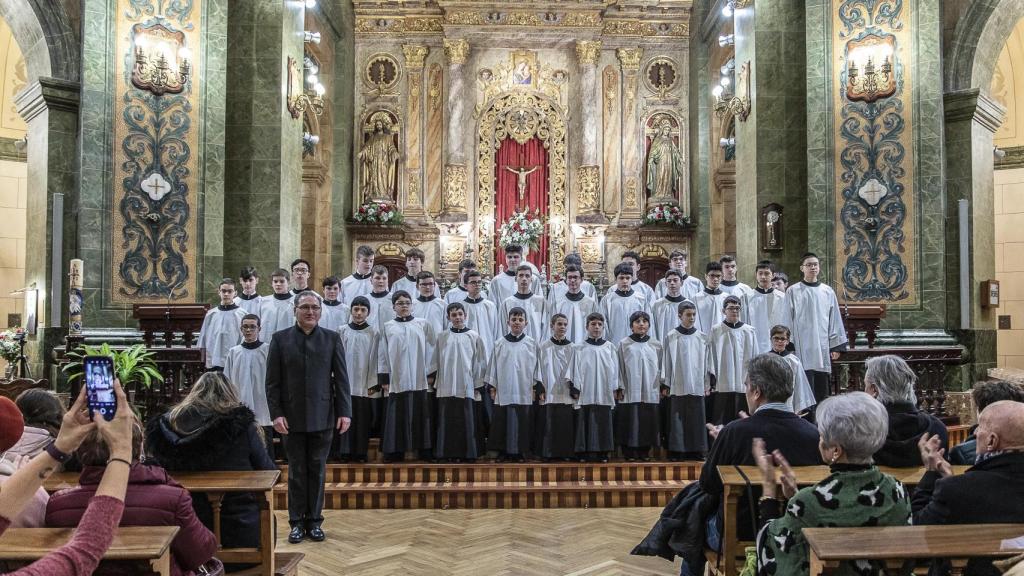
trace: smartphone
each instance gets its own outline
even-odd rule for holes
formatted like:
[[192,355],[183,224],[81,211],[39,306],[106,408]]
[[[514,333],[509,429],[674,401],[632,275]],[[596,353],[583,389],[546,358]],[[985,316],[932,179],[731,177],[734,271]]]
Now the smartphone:
[[97,413],[109,422],[115,416],[117,404],[114,388],[114,380],[113,359],[108,356],[90,356],[85,357],[83,363],[88,405],[91,420]]

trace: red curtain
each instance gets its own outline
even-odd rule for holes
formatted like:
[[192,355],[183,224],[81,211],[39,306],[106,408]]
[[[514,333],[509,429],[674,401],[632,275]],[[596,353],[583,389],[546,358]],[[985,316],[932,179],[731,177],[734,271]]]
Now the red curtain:
[[[525,208],[531,213],[538,208],[544,221],[548,215],[548,153],[540,139],[535,136],[522,145],[510,138],[504,140],[496,153],[495,236],[496,255],[494,272],[497,273],[498,266],[505,263],[504,252],[499,245],[500,227],[516,209],[522,212]],[[539,268],[547,264],[548,252],[548,238],[546,232],[540,240],[538,249],[531,248],[527,259]],[[508,167],[518,170],[524,168],[528,171],[535,166],[539,168],[527,176],[527,185],[523,200],[518,199],[518,175],[506,169]]]

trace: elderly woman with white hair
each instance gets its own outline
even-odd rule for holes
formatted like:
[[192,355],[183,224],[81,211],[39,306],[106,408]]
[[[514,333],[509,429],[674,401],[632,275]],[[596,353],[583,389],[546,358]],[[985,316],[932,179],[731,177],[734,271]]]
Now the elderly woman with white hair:
[[939,419],[928,413],[918,410],[914,387],[917,376],[903,359],[893,354],[868,359],[865,368],[865,391],[883,404],[888,414],[888,434],[884,444],[873,458],[879,466],[902,467],[917,467],[921,464],[918,443],[925,435],[938,435],[942,450],[948,450],[948,435],[946,427]]
[[[759,508],[761,520],[766,523],[757,536],[758,574],[796,576],[809,574],[808,545],[802,533],[804,528],[827,527],[892,526],[909,524],[911,512],[910,501],[901,483],[878,469],[873,462],[873,456],[886,440],[889,419],[885,406],[864,392],[852,392],[824,400],[817,408],[816,419],[820,436],[819,449],[822,459],[830,466],[831,474],[817,484],[798,490],[796,476],[781,452],[766,453],[762,440],[754,439],[753,454],[762,473],[763,496]],[[878,574],[880,568],[858,560],[854,565],[842,565],[837,574]],[[782,492],[789,500],[785,503],[777,497],[780,479]]]

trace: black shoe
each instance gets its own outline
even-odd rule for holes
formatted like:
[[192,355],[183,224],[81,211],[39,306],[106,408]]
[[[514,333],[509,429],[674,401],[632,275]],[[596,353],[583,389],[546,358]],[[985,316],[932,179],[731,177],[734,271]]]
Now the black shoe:
[[325,540],[326,536],[324,532],[319,525],[310,528],[308,532],[309,537],[312,541],[317,542],[321,542]]
[[306,529],[302,526],[293,526],[289,534],[288,539],[289,543],[293,544],[297,544],[302,542],[306,538],[307,534]]

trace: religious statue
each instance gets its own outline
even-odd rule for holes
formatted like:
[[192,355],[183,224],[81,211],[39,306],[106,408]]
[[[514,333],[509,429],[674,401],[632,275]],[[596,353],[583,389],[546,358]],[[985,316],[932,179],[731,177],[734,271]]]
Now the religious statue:
[[361,184],[364,197],[368,200],[393,200],[395,196],[396,175],[399,152],[394,142],[392,130],[392,120],[385,114],[379,113],[372,116],[369,122],[372,126],[372,131],[368,130],[369,136],[358,154],[358,158],[361,163]]
[[674,193],[677,184],[684,175],[684,160],[672,137],[672,122],[666,117],[659,122],[657,131],[650,145],[647,168],[647,189],[652,198],[676,199]]
[[518,175],[517,186],[518,197],[521,202],[524,199],[526,190],[527,182],[526,177],[533,172],[539,169],[541,166],[534,166],[527,170],[525,166],[516,169],[509,166],[505,166],[505,169]]

